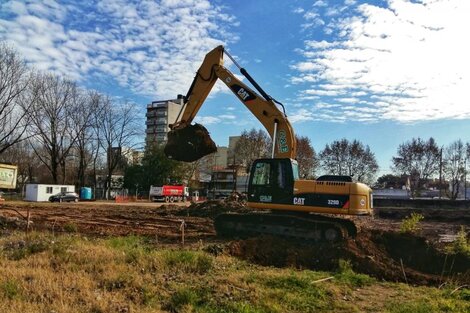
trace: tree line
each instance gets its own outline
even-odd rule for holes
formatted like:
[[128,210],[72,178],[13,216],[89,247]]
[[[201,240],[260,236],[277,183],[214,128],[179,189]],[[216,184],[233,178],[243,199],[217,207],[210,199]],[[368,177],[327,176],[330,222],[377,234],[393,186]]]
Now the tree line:
[[138,125],[135,105],[127,101],[120,101],[99,92],[78,87],[77,83],[67,78],[51,73],[37,71],[29,67],[16,51],[5,43],[0,42],[0,161],[19,165],[19,182],[32,182],[36,177],[43,183],[86,185],[91,184],[96,185],[97,172],[104,172],[106,186],[110,186],[112,176],[122,159],[112,152],[114,147],[131,147],[142,130]]
[[[304,136],[297,136],[297,159],[299,166],[301,179],[313,179],[323,174],[342,175],[352,176],[353,180],[384,188],[397,188],[408,187],[413,196],[418,196],[425,187],[432,187],[432,178],[440,178],[440,185],[434,187],[445,190],[447,196],[452,199],[456,198],[462,190],[462,182],[466,180],[467,166],[467,160],[470,160],[470,143],[464,143],[459,139],[445,146],[440,147],[432,137],[427,140],[420,138],[414,138],[399,145],[395,156],[392,157],[392,174],[383,175],[376,180],[379,167],[375,155],[371,150],[369,146],[356,139],[350,140],[344,138],[328,144],[318,153],[313,149],[309,138]],[[248,170],[252,162],[258,158],[269,157],[271,140],[267,133],[261,130],[253,129],[249,131],[245,130],[235,148],[238,159]]]

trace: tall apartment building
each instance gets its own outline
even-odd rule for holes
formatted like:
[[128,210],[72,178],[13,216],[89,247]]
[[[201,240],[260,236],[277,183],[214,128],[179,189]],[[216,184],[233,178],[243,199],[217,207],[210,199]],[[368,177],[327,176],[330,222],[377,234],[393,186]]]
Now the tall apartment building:
[[183,105],[183,96],[178,95],[177,99],[154,101],[147,105],[146,122],[147,127],[146,130],[146,143],[149,144],[153,143],[162,144],[166,142],[167,138],[167,133],[170,131],[169,124],[174,124]]

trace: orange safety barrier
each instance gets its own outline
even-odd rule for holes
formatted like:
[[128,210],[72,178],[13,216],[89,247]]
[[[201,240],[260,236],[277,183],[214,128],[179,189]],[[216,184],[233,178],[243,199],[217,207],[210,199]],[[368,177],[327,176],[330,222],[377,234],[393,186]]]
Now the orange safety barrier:
[[118,203],[132,202],[136,202],[137,200],[135,196],[119,196],[119,195],[115,197],[115,202]]
[[116,196],[115,198],[115,202],[118,203],[120,203],[129,202],[129,197],[127,196]]

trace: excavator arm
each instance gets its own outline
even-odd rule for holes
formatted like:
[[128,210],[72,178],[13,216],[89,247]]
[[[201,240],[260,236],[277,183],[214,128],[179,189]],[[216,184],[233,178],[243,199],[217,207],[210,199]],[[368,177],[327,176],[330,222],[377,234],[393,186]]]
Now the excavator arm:
[[[165,148],[165,153],[170,157],[176,160],[187,161],[191,162],[215,151],[215,145],[208,134],[207,130],[201,125],[190,125],[218,79],[225,83],[228,87],[261,123],[268,132],[273,141],[272,158],[296,158],[296,141],[292,127],[283,111],[279,110],[276,103],[280,104],[265,93],[252,77],[232,59],[239,68],[241,72],[252,84],[260,94],[254,91],[223,66],[224,46],[218,46],[207,54],[194,79],[192,84],[185,97],[183,106],[176,123],[170,126],[172,130],[168,135],[168,142]],[[229,54],[225,52],[230,58]]]

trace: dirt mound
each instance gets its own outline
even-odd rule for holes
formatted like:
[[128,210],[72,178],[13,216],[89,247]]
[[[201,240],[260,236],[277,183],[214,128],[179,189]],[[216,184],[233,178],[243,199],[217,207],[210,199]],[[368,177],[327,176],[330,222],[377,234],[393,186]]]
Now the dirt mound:
[[209,133],[205,127],[199,124],[189,125],[183,128],[173,130],[168,133],[168,140],[164,150],[167,157],[178,161],[191,162],[195,161],[206,155],[210,154],[217,151],[216,145],[209,135]]
[[187,216],[204,217],[208,217],[213,218],[218,215],[222,213],[231,212],[236,212],[245,213],[251,211],[246,205],[240,202],[235,201],[221,200],[213,200],[199,203],[194,203],[189,206],[178,211],[175,215]]
[[335,245],[325,244],[306,246],[270,237],[255,238],[246,240],[235,241],[229,244],[227,248],[230,254],[263,265],[282,267],[289,266],[319,270],[336,271],[338,267],[340,259],[349,260],[355,272],[368,274],[379,279],[404,282],[421,285],[437,285],[450,278],[465,283],[470,283],[470,258],[462,255],[446,255],[439,252],[426,242],[424,238],[392,232],[372,231],[365,231],[358,234],[356,238]]

